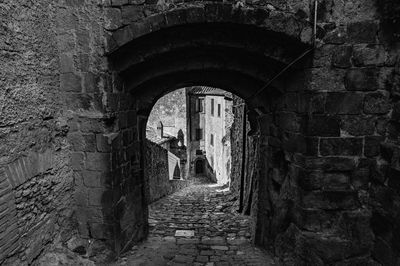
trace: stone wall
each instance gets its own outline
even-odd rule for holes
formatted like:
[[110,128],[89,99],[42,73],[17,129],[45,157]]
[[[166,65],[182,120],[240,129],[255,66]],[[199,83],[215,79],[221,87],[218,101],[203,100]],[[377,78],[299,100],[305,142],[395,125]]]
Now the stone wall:
[[168,151],[156,144],[149,141],[147,141],[146,146],[146,164],[145,169],[146,183],[146,187],[148,202],[151,203],[163,197],[171,194],[185,187],[187,187],[190,181],[188,180],[170,179],[168,164]]
[[245,108],[245,101],[236,96],[233,96],[233,123],[231,128],[230,135],[231,140],[232,168],[230,178],[230,188],[233,193],[238,196],[239,194],[241,183],[242,169],[244,161],[243,151],[244,149],[243,144],[243,140],[246,136],[247,132],[244,132],[243,123],[247,123],[246,114],[244,110]]
[[[246,147],[260,151],[254,186],[245,195],[252,195],[251,209],[256,220],[256,243],[271,249],[288,265],[347,265],[380,263],[386,265],[399,265],[399,181],[399,41],[394,32],[395,20],[386,18],[374,0],[319,1],[318,16],[317,48],[257,97],[251,98],[253,93],[312,44],[313,1],[269,1],[238,3],[106,0],[72,0],[31,2],[6,0],[1,3],[0,47],[2,68],[0,75],[1,96],[0,141],[0,260],[18,264],[28,264],[36,257],[51,239],[74,224],[83,237],[105,240],[113,250],[122,251],[145,236],[147,231],[147,204],[145,196],[145,121],[155,100],[175,86],[185,84],[187,76],[198,82],[199,75],[189,76],[203,69],[201,79],[213,86],[223,85],[247,100],[252,134]],[[266,42],[263,34],[248,36],[249,30],[260,33],[259,28],[277,43]],[[27,228],[15,222],[20,217],[35,227]],[[212,37],[206,23],[217,23]],[[156,31],[163,28],[171,28],[161,38]],[[209,57],[196,52],[205,47]],[[155,42],[143,44],[144,35]],[[121,49],[128,43],[138,49]],[[161,78],[172,73],[176,75],[169,79]],[[266,56],[273,60],[261,63]],[[33,249],[25,248],[28,243],[34,245]]]
[[60,91],[59,82],[61,69],[58,58],[60,49],[57,36],[58,25],[57,21],[58,5],[50,1],[31,2],[19,1],[2,1],[0,9],[0,60],[1,64],[0,81],[0,263],[24,265],[32,262],[58,234],[71,228],[73,175],[69,162],[69,147],[66,139],[67,123],[63,108],[64,102]]

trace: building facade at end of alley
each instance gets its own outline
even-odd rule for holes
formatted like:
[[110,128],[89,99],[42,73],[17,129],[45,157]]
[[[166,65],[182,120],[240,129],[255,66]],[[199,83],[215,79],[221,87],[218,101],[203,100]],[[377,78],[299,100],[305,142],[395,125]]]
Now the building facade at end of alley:
[[232,125],[235,120],[233,110],[234,97],[239,98],[229,93],[220,89],[202,86],[198,86],[180,89],[165,95],[157,101],[153,108],[148,120],[147,125],[146,136],[148,140],[168,151],[169,155],[168,168],[172,170],[171,164],[175,164],[175,155],[179,160],[179,171],[174,171],[175,174],[168,173],[168,176],[173,179],[188,179],[205,178],[222,185],[229,185],[231,168],[231,135]]

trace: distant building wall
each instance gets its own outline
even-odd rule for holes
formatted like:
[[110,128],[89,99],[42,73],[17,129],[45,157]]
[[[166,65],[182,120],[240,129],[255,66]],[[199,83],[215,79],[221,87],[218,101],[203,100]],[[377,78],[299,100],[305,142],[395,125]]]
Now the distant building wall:
[[[205,159],[206,159],[203,153],[205,149],[205,142],[204,138],[205,126],[205,119],[206,105],[204,99],[205,97],[201,95],[193,95],[189,94],[188,99],[188,134],[190,137],[188,144],[190,168],[189,169],[190,175],[193,177],[197,175],[196,170],[196,160],[204,160],[204,163],[206,163]],[[202,107],[199,107],[199,99],[203,99],[203,103]],[[204,166],[202,175],[206,175],[207,168]],[[196,133],[199,129],[201,132]]]
[[[227,93],[221,90],[207,87],[194,87],[188,89],[188,117],[189,119],[188,128],[191,139],[189,142],[189,151],[190,171],[193,176],[207,175],[213,181],[224,184],[229,182],[231,158],[230,137],[229,131],[234,119],[232,111],[232,102]],[[204,160],[204,172],[199,174],[196,167],[198,160]],[[201,133],[196,132],[200,129]]]
[[226,160],[224,151],[223,138],[226,134],[225,121],[225,113],[224,111],[226,107],[225,103],[226,101],[224,96],[206,96],[206,102],[205,129],[205,143],[206,157],[210,165],[213,169],[215,181],[222,184],[228,183],[228,177],[226,171]]
[[163,126],[164,135],[169,135],[177,137],[180,129],[184,134],[184,145],[187,145],[186,118],[186,93],[185,89],[180,89],[165,95],[158,100],[152,109],[146,125],[154,130],[157,130],[157,126],[160,121],[162,122]]

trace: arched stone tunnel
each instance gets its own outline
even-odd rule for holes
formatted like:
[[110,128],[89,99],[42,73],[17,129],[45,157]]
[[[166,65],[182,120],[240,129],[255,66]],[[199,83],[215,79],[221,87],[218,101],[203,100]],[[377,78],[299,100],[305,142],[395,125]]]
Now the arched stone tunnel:
[[[3,140],[0,158],[0,262],[31,264],[56,236],[67,242],[69,232],[76,232],[80,237],[102,241],[118,254],[146,236],[148,230],[144,164],[144,143],[146,122],[152,107],[161,96],[181,87],[199,85],[217,87],[234,93],[246,101],[251,128],[248,138],[254,148],[249,154],[254,162],[250,192],[251,203],[245,211],[255,218],[252,238],[255,244],[271,251],[286,265],[396,265],[400,264],[399,234],[399,105],[398,101],[399,59],[398,40],[389,38],[383,23],[384,19],[373,0],[341,2],[324,1],[199,2],[110,0],[106,1],[82,1],[66,0],[55,3],[46,0],[38,3],[5,2],[1,52],[5,70],[0,83],[5,93],[0,103],[5,112],[1,122]],[[317,24],[314,30],[314,10]]]

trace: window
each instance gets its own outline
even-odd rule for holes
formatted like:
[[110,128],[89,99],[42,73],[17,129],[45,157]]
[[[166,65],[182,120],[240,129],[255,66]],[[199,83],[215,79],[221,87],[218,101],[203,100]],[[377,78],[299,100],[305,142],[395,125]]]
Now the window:
[[201,128],[197,128],[196,131],[196,140],[201,140],[203,136],[203,130]]
[[211,99],[211,114],[213,117],[214,113],[214,99]]
[[204,99],[202,98],[197,98],[196,101],[196,112],[203,112],[204,110]]
[[221,117],[221,104],[218,104],[218,117]]
[[214,136],[212,133],[210,136],[210,142],[211,146],[214,146]]

